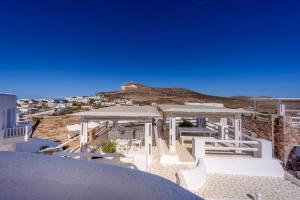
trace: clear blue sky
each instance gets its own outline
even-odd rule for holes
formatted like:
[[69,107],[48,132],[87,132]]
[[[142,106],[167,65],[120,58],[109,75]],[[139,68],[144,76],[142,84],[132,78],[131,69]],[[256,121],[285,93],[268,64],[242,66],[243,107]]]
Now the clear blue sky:
[[59,97],[73,95],[89,95],[97,92],[118,89],[121,83],[131,81],[162,87],[184,87],[208,94],[226,96],[237,95],[287,97],[300,97],[300,1],[230,0],[200,0],[164,1],[160,0],[144,1],[139,0],[133,1],[120,0],[98,1],[9,1],[0,2],[0,91],[13,93],[21,97]]

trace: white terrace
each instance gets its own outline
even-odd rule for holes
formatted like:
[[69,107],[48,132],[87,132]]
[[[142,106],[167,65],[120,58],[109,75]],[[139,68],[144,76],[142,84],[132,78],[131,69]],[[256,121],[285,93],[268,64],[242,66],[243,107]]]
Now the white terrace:
[[[255,134],[243,129],[241,117],[242,113],[246,115],[253,113],[243,109],[232,109],[226,108],[216,105],[195,105],[158,105],[157,107],[145,106],[118,106],[103,108],[92,111],[76,113],[72,115],[81,116],[80,146],[82,151],[77,155],[84,156],[97,156],[97,154],[89,153],[84,153],[91,151],[86,147],[90,140],[88,126],[89,122],[98,121],[102,121],[111,122],[112,126],[105,123],[104,128],[99,130],[109,130],[108,138],[113,138],[117,143],[119,152],[116,154],[101,155],[101,157],[129,157],[133,158],[133,164],[138,168],[142,170],[147,170],[152,164],[154,148],[158,153],[158,158],[155,157],[155,165],[157,160],[161,164],[171,165],[186,164],[190,165],[193,164],[195,168],[188,170],[184,170],[177,172],[178,183],[188,189],[198,189],[204,184],[207,173],[237,174],[242,175],[283,177],[283,172],[282,168],[278,162],[272,158],[272,146],[270,142],[255,137]],[[184,119],[193,122],[194,126],[183,128],[177,125]],[[96,135],[101,135],[102,131],[97,131]]]
[[[81,117],[81,121],[80,142],[81,151],[85,151],[85,145],[89,142],[88,131],[88,123],[92,121],[112,121],[113,124],[109,131],[109,137],[111,137],[117,142],[119,153],[125,154],[127,156],[132,156],[139,157],[139,159],[135,159],[135,164],[141,167],[141,169],[145,170],[146,166],[151,163],[152,157],[153,128],[152,126],[153,122],[161,117],[160,113],[154,107],[148,106],[115,106],[100,109],[92,111],[76,113],[73,115]],[[119,131],[120,124],[123,124],[123,128],[128,123],[130,125],[142,127],[142,131],[139,127],[137,131],[130,129]],[[140,132],[139,136],[129,137],[129,135],[137,134],[138,130]]]

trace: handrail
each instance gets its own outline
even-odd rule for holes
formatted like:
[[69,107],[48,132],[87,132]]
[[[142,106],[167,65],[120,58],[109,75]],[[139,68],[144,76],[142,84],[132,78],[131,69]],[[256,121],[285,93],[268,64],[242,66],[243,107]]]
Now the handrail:
[[210,139],[205,139],[205,142],[214,143],[232,143],[237,144],[235,143],[242,144],[258,144],[258,141],[253,141],[239,140],[235,141],[237,140],[226,140]]
[[109,128],[109,123],[107,120],[105,123],[100,125],[95,128],[95,135],[98,136],[98,135],[103,133],[103,131]]
[[26,134],[26,126],[22,127],[8,128],[4,129],[4,138],[9,138],[16,137],[25,136]]
[[206,150],[217,150],[221,151],[224,150],[222,151],[228,150],[229,152],[229,150],[244,151],[254,151],[252,152],[256,151],[259,151],[258,148],[252,148],[248,147],[250,148],[244,147],[205,147]]

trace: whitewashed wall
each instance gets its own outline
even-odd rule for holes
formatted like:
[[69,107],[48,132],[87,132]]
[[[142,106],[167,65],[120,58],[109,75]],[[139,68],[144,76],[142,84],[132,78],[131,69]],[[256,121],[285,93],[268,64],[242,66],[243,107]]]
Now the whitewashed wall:
[[17,98],[15,95],[7,94],[0,94],[0,130],[4,129],[5,128],[14,128],[16,124],[16,108]]

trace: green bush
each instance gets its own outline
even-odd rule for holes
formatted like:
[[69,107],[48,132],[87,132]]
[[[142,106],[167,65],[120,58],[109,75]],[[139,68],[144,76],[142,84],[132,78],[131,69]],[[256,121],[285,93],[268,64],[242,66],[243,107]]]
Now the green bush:
[[41,118],[36,116],[33,116],[32,119],[33,124],[38,123],[41,121]]
[[184,119],[183,120],[183,121],[179,123],[179,127],[193,127],[193,124],[191,122]]
[[101,148],[102,152],[107,153],[115,153],[116,151],[116,143],[114,141],[110,140],[107,141],[103,144]]

